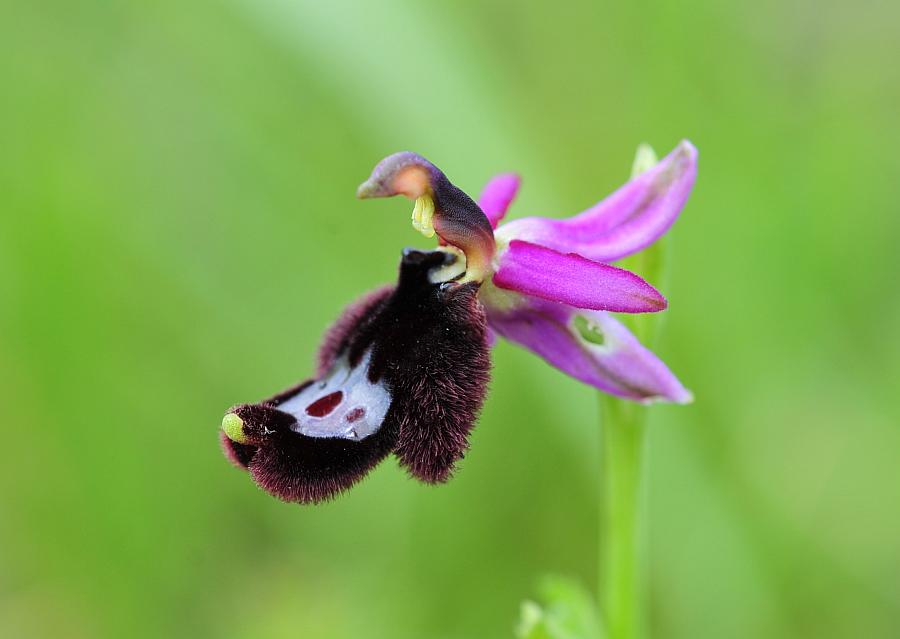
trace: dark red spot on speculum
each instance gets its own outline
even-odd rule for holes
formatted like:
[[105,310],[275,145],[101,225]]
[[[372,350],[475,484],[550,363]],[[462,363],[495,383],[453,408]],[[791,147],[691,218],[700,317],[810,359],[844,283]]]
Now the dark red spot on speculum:
[[365,414],[365,409],[361,407],[355,407],[346,415],[345,420],[349,423],[354,423],[360,420]]
[[309,416],[322,418],[330,414],[341,402],[343,398],[343,391],[336,391],[320,398],[306,407],[305,411]]

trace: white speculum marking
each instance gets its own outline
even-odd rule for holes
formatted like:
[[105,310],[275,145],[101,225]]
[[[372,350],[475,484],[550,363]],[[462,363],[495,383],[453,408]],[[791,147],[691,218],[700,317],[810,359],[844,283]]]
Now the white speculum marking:
[[361,440],[379,431],[391,403],[391,395],[382,380],[374,384],[369,381],[367,375],[372,351],[367,351],[356,366],[351,368],[346,354],[336,360],[332,368],[324,377],[277,406],[278,410],[291,414],[297,421],[291,428],[296,432],[309,437]]
[[466,271],[467,260],[464,252],[455,247],[449,246],[442,246],[434,250],[441,251],[449,255],[448,262],[441,266],[433,268],[428,271],[428,281],[433,284],[438,284],[455,280],[462,276]]

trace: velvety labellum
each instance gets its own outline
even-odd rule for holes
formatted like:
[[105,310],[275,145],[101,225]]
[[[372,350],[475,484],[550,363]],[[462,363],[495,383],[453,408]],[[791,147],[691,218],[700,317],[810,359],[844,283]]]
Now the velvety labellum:
[[447,481],[468,447],[467,438],[483,402],[489,371],[486,318],[477,297],[478,283],[436,283],[428,276],[448,263],[448,252],[405,250],[396,287],[369,294],[350,306],[326,334],[319,356],[319,377],[256,404],[242,404],[229,411],[223,442],[226,454],[236,465],[246,468],[261,488],[286,501],[313,503],[326,500],[352,486],[390,453],[416,478],[429,483]]

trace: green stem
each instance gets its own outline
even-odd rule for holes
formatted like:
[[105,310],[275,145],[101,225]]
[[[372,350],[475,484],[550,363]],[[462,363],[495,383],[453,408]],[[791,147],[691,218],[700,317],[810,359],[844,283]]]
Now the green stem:
[[600,406],[601,410],[602,464],[601,521],[599,545],[600,553],[600,601],[609,639],[634,639],[639,636],[641,616],[639,561],[639,519],[646,408],[638,404],[601,394]]

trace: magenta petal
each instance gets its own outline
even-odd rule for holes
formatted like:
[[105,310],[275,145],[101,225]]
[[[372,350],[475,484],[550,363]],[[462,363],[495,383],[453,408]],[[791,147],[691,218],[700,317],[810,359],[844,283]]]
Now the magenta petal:
[[682,210],[694,184],[697,168],[697,150],[689,141],[682,141],[673,151],[652,168],[637,176],[599,203],[575,217],[560,220],[537,217],[524,218],[510,222],[498,230],[497,239],[520,239],[540,244],[564,252],[574,252],[593,260],[605,262],[616,260],[647,247],[667,231]]
[[592,261],[575,254],[562,254],[552,249],[514,239],[501,257],[499,267],[492,281],[498,287],[580,308],[633,313],[661,311],[667,306],[666,301],[658,291],[638,276],[626,270]]
[[[526,303],[510,311],[500,311],[488,307],[488,322],[495,332],[533,352],[561,371],[587,384],[614,395],[643,402],[662,401],[685,403],[692,401],[692,396],[659,358],[639,343],[624,325],[607,313],[592,311],[582,311],[559,304],[531,298]],[[592,338],[586,339],[575,323],[579,317]]]
[[507,210],[517,193],[520,183],[520,179],[518,175],[511,173],[494,176],[486,185],[482,191],[478,200],[478,204],[490,221],[492,227],[496,228],[501,219],[505,216]]

